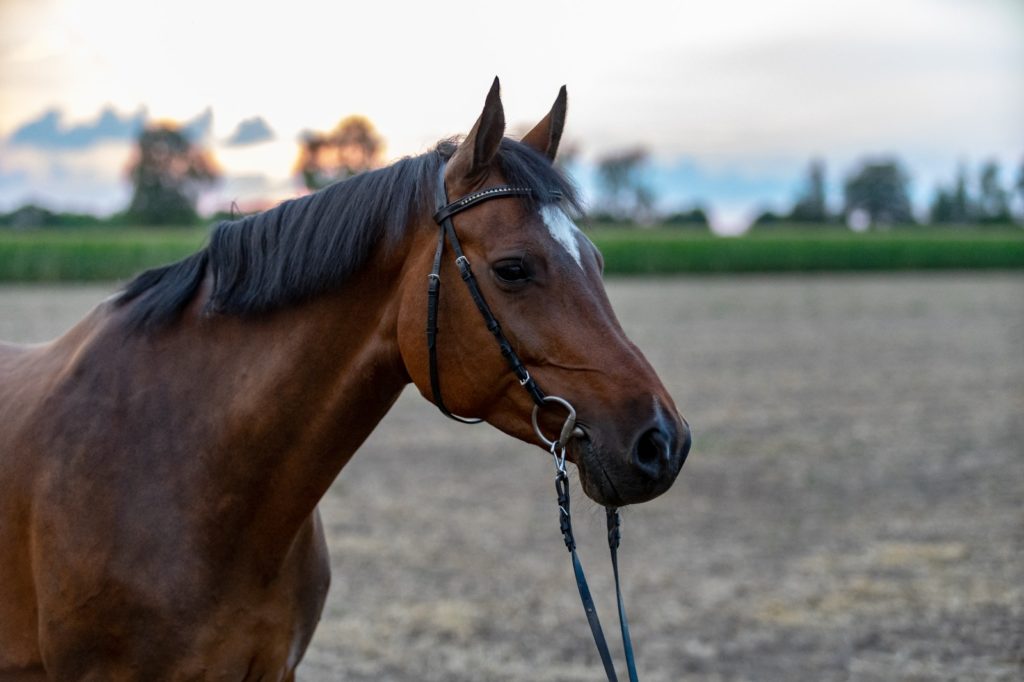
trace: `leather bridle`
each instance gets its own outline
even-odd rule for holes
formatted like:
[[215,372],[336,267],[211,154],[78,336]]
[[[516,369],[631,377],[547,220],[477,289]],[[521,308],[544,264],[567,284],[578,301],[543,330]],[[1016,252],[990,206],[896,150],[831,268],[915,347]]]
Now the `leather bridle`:
[[511,369],[537,406],[543,406],[545,396],[531,376],[506,337],[481,292],[468,260],[463,252],[452,222],[452,216],[488,200],[513,196],[532,196],[532,190],[523,187],[501,186],[488,188],[470,194],[448,204],[444,178],[445,165],[442,164],[438,180],[438,196],[439,208],[432,217],[440,227],[439,237],[428,286],[427,342],[428,348],[430,381],[434,403],[445,416],[463,423],[480,423],[483,419],[461,417],[448,410],[442,397],[436,353],[437,327],[437,314],[441,282],[440,273],[446,237],[456,257],[455,262],[477,308],[483,317],[487,328],[494,336]]
[[[433,216],[440,229],[432,270],[428,276],[427,341],[431,390],[434,403],[444,415],[458,422],[470,424],[480,423],[483,419],[462,417],[451,412],[443,401],[437,360],[438,310],[441,282],[440,274],[445,243],[450,243],[460,275],[488,329],[493,335],[510,368],[534,403],[532,423],[537,436],[549,449],[555,461],[556,471],[555,483],[560,513],[560,528],[567,548],[571,555],[575,578],[594,640],[609,680],[618,682],[611,657],[578,555],[572,529],[567,475],[565,467],[566,448],[570,439],[585,435],[576,425],[576,412],[570,403],[563,398],[546,395],[537,384],[512,346],[483,296],[468,260],[463,252],[452,221],[455,215],[489,200],[510,197],[532,197],[535,193],[530,188],[505,185],[484,188],[449,203],[445,183],[445,164],[441,163],[437,184],[437,210]],[[615,581],[617,604],[629,679],[633,682],[638,680],[630,635],[620,586],[617,553],[620,537],[620,518],[617,508],[606,507],[608,538]],[[568,415],[556,440],[549,440],[541,430],[538,419],[539,412],[548,404],[558,404],[567,410]],[[552,189],[547,195],[556,200],[561,198],[561,192]]]

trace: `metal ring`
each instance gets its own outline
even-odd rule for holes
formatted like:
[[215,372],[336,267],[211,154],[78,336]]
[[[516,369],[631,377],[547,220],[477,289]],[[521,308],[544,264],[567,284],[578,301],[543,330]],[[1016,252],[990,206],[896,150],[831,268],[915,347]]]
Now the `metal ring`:
[[573,433],[576,419],[576,412],[572,405],[566,400],[560,397],[550,395],[542,397],[543,403],[553,402],[563,406],[569,413],[563,426],[558,441],[549,440],[543,433],[538,422],[538,416],[541,405],[535,405],[533,409],[532,417],[532,422],[535,432],[544,445],[549,448],[556,445],[564,447]]

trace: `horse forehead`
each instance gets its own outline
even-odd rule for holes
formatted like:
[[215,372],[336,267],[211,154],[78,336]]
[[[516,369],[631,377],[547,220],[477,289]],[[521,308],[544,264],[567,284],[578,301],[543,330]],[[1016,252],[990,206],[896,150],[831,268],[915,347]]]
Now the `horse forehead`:
[[557,205],[550,204],[540,207],[540,215],[544,225],[555,242],[561,246],[573,259],[582,271],[583,269],[580,247],[580,238],[584,236],[572,219]]

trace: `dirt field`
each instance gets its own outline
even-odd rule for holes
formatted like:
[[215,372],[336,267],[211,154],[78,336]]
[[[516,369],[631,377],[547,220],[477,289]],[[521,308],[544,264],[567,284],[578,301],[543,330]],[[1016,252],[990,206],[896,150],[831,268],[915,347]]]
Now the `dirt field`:
[[[612,281],[609,289],[626,328],[656,366],[694,428],[695,446],[676,486],[661,499],[625,512],[622,557],[626,595],[642,679],[649,681],[776,680],[1021,680],[1024,676],[1024,278],[1016,274]],[[417,395],[408,392],[337,481],[322,505],[334,564],[334,582],[319,631],[300,671],[299,680],[602,680],[557,526],[550,463],[544,454],[488,429],[451,424]],[[43,340],[63,330],[109,291],[103,288],[51,289],[0,287],[0,339]],[[577,537],[611,640],[617,640],[602,512],[575,487]]]

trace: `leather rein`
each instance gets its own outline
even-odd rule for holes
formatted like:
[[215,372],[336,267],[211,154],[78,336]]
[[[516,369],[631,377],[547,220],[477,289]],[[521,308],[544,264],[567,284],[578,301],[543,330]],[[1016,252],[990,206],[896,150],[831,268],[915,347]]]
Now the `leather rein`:
[[[570,439],[584,434],[576,425],[576,412],[570,403],[563,398],[546,395],[532,377],[507,338],[485,299],[459,241],[452,220],[455,215],[489,200],[510,197],[526,197],[534,194],[529,188],[506,185],[484,188],[449,203],[444,178],[446,164],[441,164],[437,185],[437,210],[432,217],[439,226],[439,237],[431,272],[428,276],[427,341],[431,390],[434,403],[444,415],[460,423],[473,424],[483,422],[478,418],[467,418],[452,413],[443,402],[437,359],[438,310],[441,282],[440,274],[446,240],[455,254],[455,263],[472,299],[510,368],[533,401],[532,424],[537,435],[553,455],[556,470],[555,483],[559,509],[560,530],[571,557],[575,578],[591,631],[609,681],[617,682],[618,678],[577,551],[571,523],[568,477],[565,466],[566,448]],[[638,680],[627,618],[620,586],[617,552],[620,539],[620,517],[617,508],[606,507],[608,538],[615,583],[618,612],[628,673],[630,682]],[[548,404],[556,404],[566,408],[568,415],[556,440],[549,440],[541,430],[538,419],[539,412]],[[553,190],[550,195],[557,200],[562,195]]]

